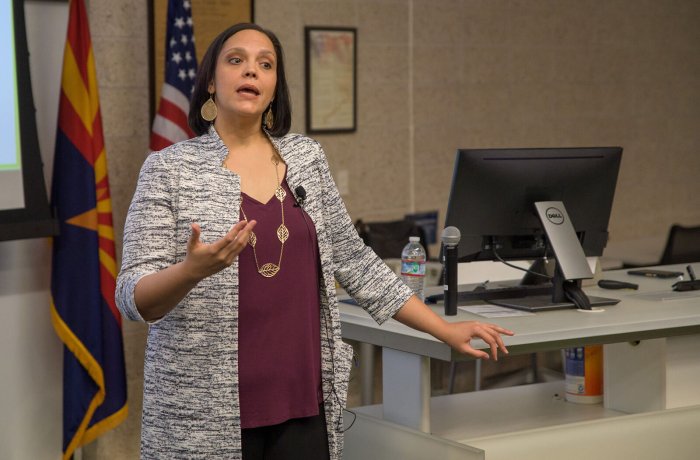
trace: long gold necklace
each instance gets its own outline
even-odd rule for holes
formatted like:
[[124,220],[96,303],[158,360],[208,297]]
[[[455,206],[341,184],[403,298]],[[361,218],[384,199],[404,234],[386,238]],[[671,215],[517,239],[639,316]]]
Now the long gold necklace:
[[[278,170],[279,160],[273,156],[272,161],[275,166],[276,181],[277,187],[275,191],[275,197],[279,200],[281,209],[281,223],[277,230],[277,237],[281,244],[279,259],[277,264],[271,263],[266,263],[261,267],[259,264],[256,249],[257,238],[254,232],[251,232],[248,243],[252,247],[257,270],[262,276],[269,278],[273,277],[279,272],[283,255],[284,245],[289,236],[289,231],[285,225],[284,206],[284,200],[287,194],[280,184]],[[245,220],[248,221],[248,219],[241,203],[241,211]]]

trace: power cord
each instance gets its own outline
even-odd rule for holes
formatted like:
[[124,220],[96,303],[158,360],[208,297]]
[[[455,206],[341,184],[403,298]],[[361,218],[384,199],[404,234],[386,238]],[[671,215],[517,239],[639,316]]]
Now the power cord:
[[[508,262],[501,258],[496,249],[495,237],[492,242],[492,246],[491,249],[494,255],[498,261],[512,268],[523,271],[536,276],[542,277],[549,280],[553,280],[553,277],[549,275],[536,272],[532,270],[517,266]],[[545,252],[546,254],[546,247]]]
[[[347,428],[343,428],[341,425],[342,421],[342,417],[339,417],[336,427],[337,431],[341,433],[344,433],[350,429],[354,424],[357,417],[356,413],[344,407],[343,407],[341,399],[337,393],[335,387],[335,366],[334,355],[335,348],[331,339],[328,327],[328,321],[324,319],[324,328],[326,332],[326,336],[331,353],[332,374],[331,385],[331,393],[324,399],[324,403],[327,402],[331,395],[335,397],[335,401],[341,410],[349,413],[353,415],[353,420]],[[354,355],[353,351],[353,361],[356,362]],[[349,380],[348,382],[348,392],[349,390]]]

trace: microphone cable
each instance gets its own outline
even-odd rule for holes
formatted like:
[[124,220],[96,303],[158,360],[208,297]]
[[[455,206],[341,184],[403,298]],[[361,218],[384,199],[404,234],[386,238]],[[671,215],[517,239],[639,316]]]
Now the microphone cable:
[[[337,419],[336,430],[340,433],[344,433],[350,429],[354,424],[357,418],[357,414],[342,405],[342,401],[335,388],[335,349],[329,329],[328,321],[330,320],[331,313],[329,308],[328,313],[328,320],[323,317],[323,324],[326,334],[326,338],[331,355],[331,373],[332,375],[330,384],[331,388],[330,393],[322,399],[324,403],[328,402],[329,398],[333,397],[340,410],[350,413],[353,417],[352,421],[346,429],[341,426],[342,420],[342,416]],[[302,186],[298,186],[294,190],[299,199],[296,202],[295,206],[300,208],[303,218],[307,226],[307,230],[311,232],[304,207],[306,199],[306,191]],[[353,356],[351,362],[351,373],[353,362],[357,367],[357,359],[353,351]],[[348,377],[348,393],[349,391],[350,380]],[[318,255],[320,258],[320,250]],[[324,408],[325,411],[325,403]]]

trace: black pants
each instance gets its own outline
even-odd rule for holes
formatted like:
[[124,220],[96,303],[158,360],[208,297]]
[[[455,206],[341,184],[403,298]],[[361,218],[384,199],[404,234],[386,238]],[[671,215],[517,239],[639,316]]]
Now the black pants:
[[243,460],[328,460],[330,456],[328,444],[326,424],[324,410],[321,404],[319,415],[310,417],[292,419],[277,425],[242,429],[242,446]]

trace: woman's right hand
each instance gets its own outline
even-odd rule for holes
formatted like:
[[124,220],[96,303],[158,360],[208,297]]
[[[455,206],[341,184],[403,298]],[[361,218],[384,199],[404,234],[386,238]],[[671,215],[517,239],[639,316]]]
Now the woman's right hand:
[[250,235],[256,224],[254,220],[248,222],[244,220],[234,225],[224,237],[210,244],[204,243],[200,241],[201,230],[199,224],[191,223],[191,235],[188,241],[186,257],[183,263],[183,269],[197,282],[230,266],[248,243]]
[[144,320],[151,321],[163,317],[181,301],[199,281],[230,266],[248,242],[250,234],[256,223],[255,221],[241,221],[232,227],[224,237],[210,244],[205,244],[200,241],[201,230],[198,224],[191,224],[192,231],[187,246],[187,251],[185,260],[145,276],[138,281],[134,291],[134,300],[138,309]]

